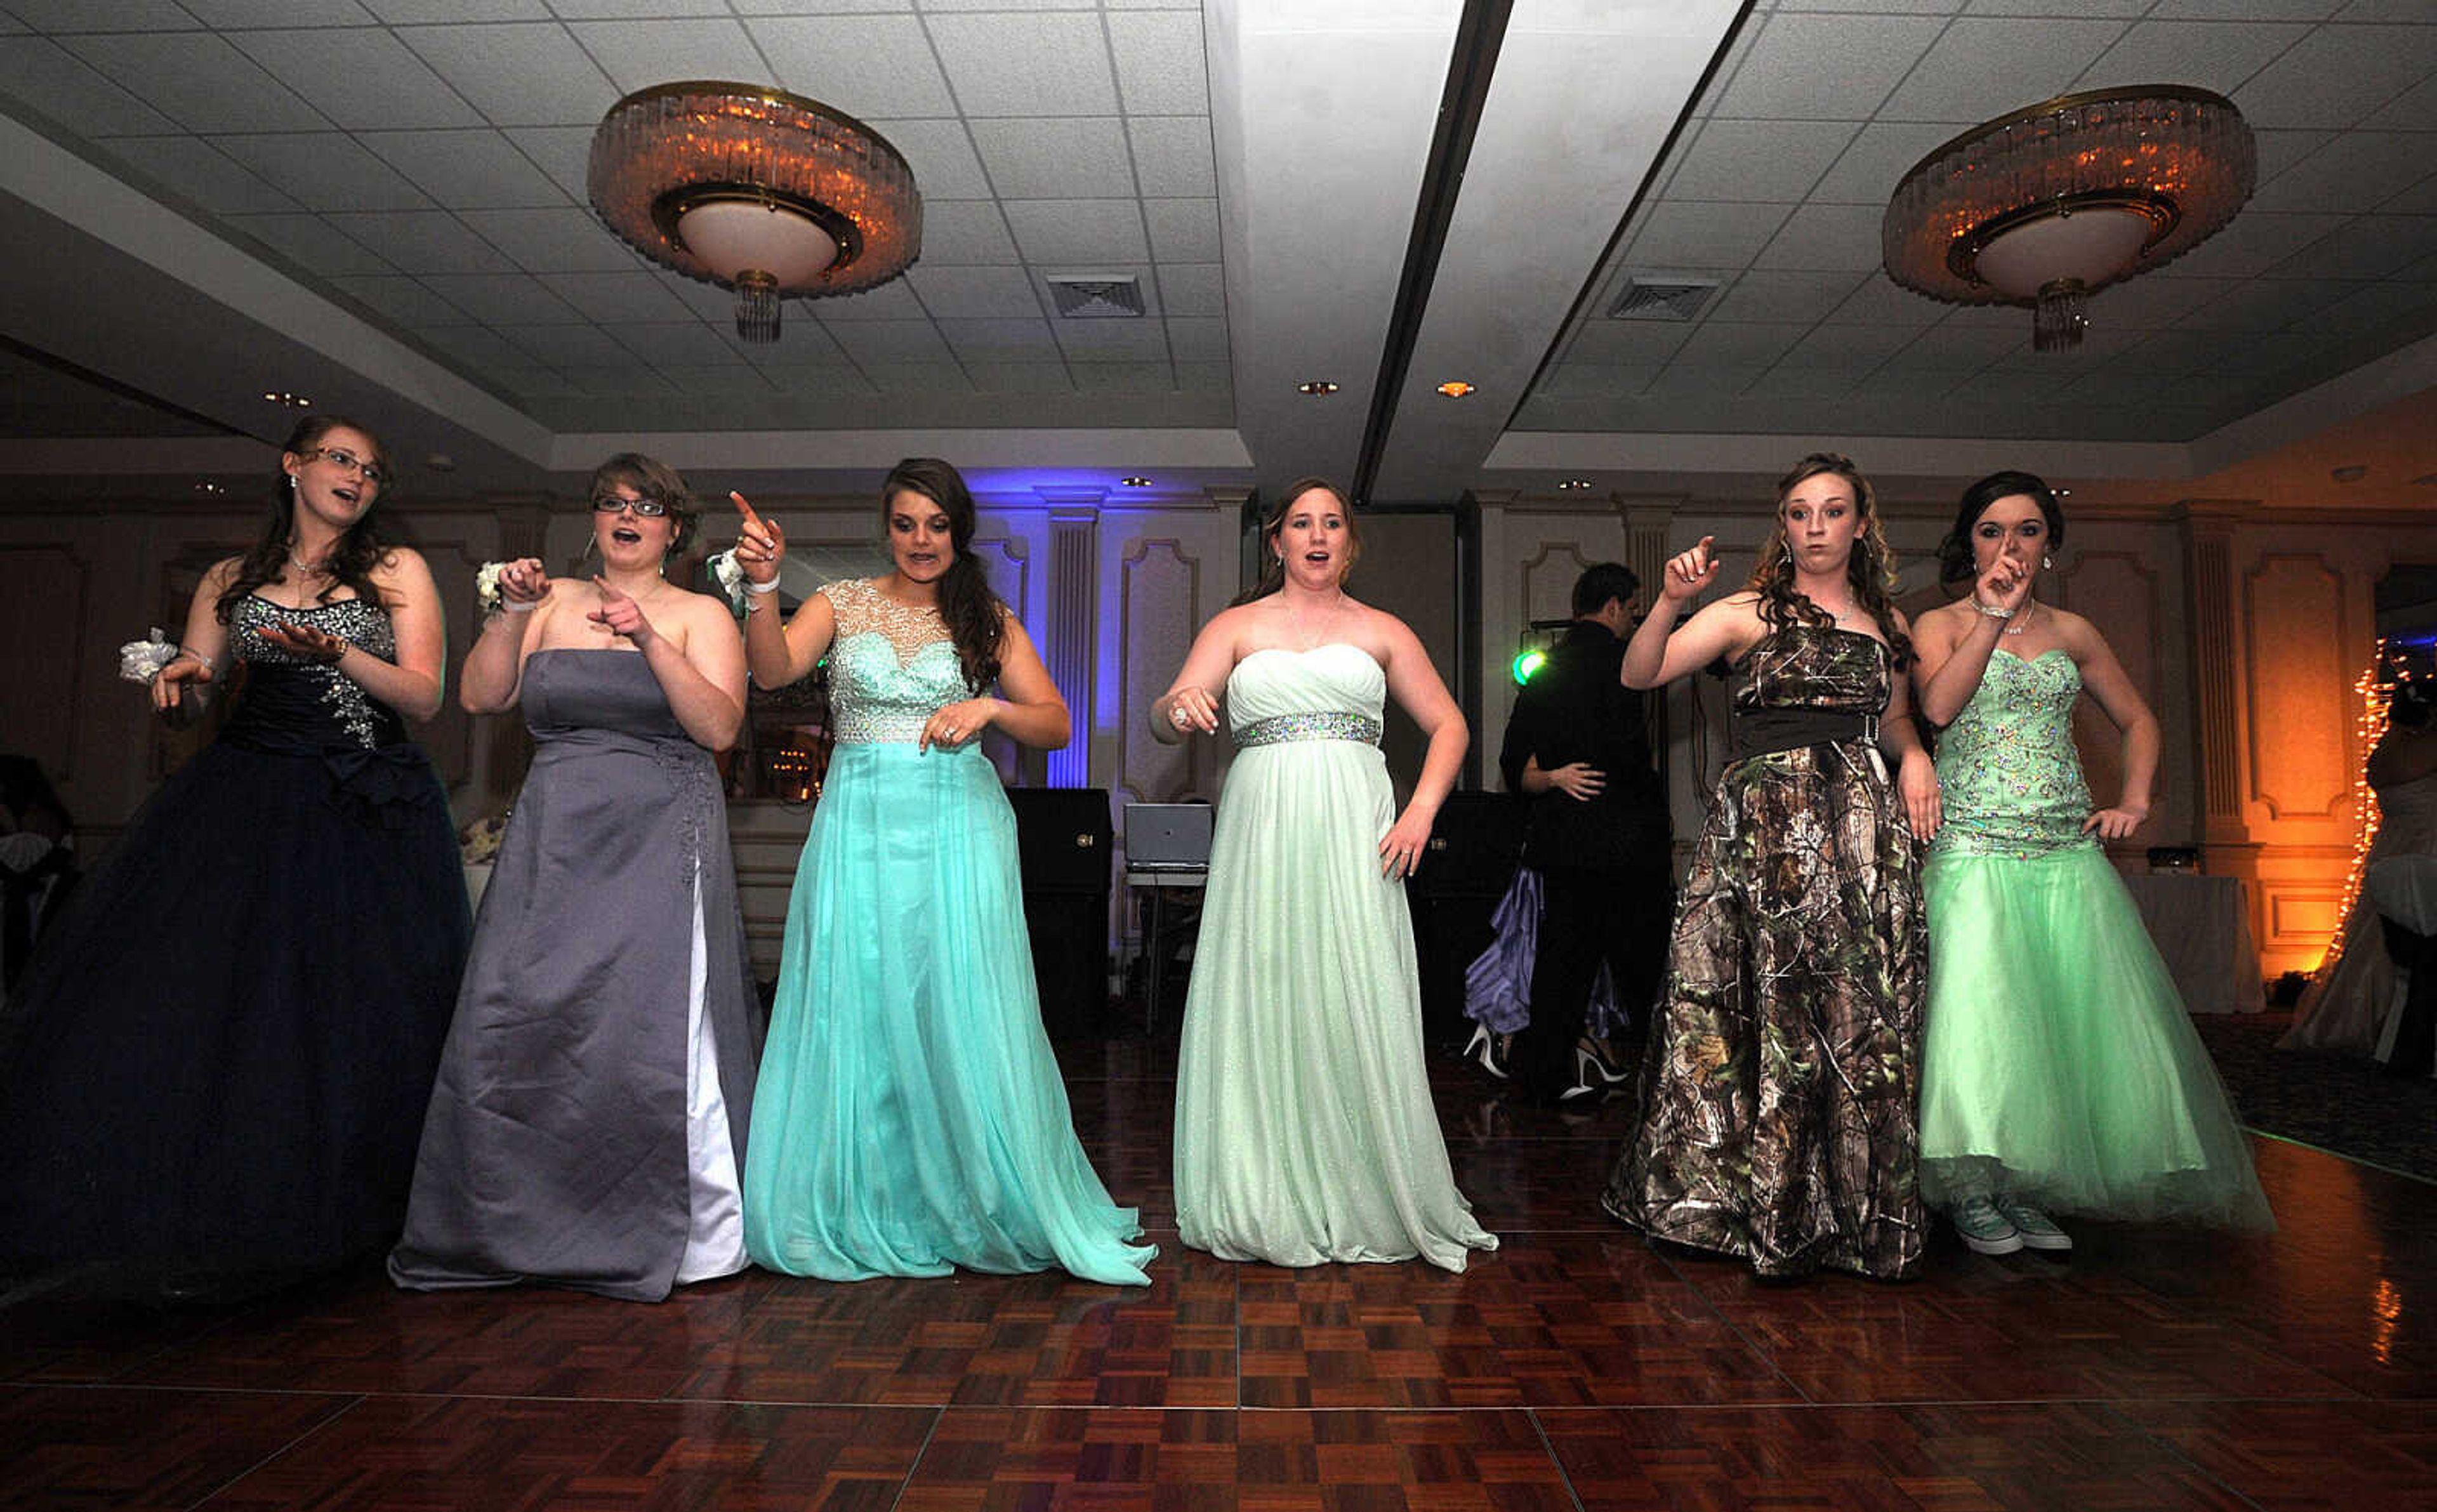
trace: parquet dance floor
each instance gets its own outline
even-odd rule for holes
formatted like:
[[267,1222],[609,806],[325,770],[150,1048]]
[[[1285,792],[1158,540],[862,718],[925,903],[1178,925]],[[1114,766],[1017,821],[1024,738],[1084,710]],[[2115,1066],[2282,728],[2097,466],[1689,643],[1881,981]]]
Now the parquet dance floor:
[[496,1509],[825,1508],[912,1512],[1149,1508],[1353,1512],[1564,1509],[2336,1508],[2355,1512],[2437,1506],[2437,1188],[2279,1141],[2258,1143],[2261,1173],[2283,1229],[2245,1239],[2079,1224],[2072,1259],[1977,1258],[1942,1236],[1923,1281],[1891,1286],[1842,1277],[1762,1285],[1735,1265],[1657,1252],[1598,1214],[1594,1195],[1624,1129],[1622,1100],[1578,1117],[1502,1106],[1451,1064],[1436,1069],[1440,1107],[1462,1184],[1504,1247],[1456,1277],[1415,1264],[1288,1271],[1180,1251],[1167,1179],[1171,1070],[1136,1042],[1063,1048],[1079,1126],[1113,1193],[1139,1206],[1163,1250],[1150,1289],[1134,1293],[1046,1276],[821,1285],[751,1272],[648,1307],[543,1290],[406,1295],[372,1271],[237,1309],[168,1312],[31,1296],[0,1311],[0,1508],[492,1512]]

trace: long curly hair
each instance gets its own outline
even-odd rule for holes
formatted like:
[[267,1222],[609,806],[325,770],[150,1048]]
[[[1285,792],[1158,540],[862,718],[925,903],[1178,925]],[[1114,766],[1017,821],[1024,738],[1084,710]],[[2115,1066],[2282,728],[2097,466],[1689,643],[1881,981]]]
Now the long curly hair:
[[947,515],[954,560],[939,580],[938,611],[950,632],[966,686],[976,694],[994,684],[1001,671],[1000,651],[1004,642],[1006,605],[989,584],[986,567],[971,551],[977,522],[975,506],[967,485],[954,465],[936,458],[911,458],[901,461],[887,475],[881,488],[881,515],[885,531],[896,494],[908,490],[938,504]]
[[263,530],[241,557],[236,576],[215,603],[216,618],[226,624],[238,604],[261,586],[280,577],[288,565],[294,537],[295,482],[284,466],[285,458],[313,452],[328,433],[342,428],[357,431],[370,443],[373,455],[365,460],[379,467],[382,477],[373,501],[341,535],[325,559],[331,574],[316,600],[326,604],[342,586],[382,608],[391,607],[370,576],[389,556],[392,544],[383,536],[378,507],[396,470],[377,434],[359,422],[330,413],[301,420],[283,445],[283,464],[273,479],[270,510]]
[[1860,525],[1846,570],[1856,601],[1875,621],[1899,669],[1909,665],[1912,650],[1908,635],[1900,629],[1893,600],[1897,590],[1895,557],[1885,539],[1871,485],[1853,461],[1835,452],[1807,455],[1777,483],[1777,523],[1762,547],[1756,567],[1746,586],[1758,595],[1761,618],[1772,627],[1797,623],[1832,629],[1835,618],[1796,589],[1794,560],[1787,540],[1784,513],[1785,499],[1801,483],[1822,475],[1834,475],[1852,488]]
[[1264,520],[1260,534],[1263,549],[1260,578],[1230,600],[1230,608],[1281,592],[1284,584],[1284,566],[1277,549],[1283,527],[1295,502],[1305,494],[1317,490],[1334,496],[1346,523],[1347,547],[1338,582],[1342,588],[1361,552],[1359,526],[1343,490],[1326,478],[1308,476],[1292,480],[1278,496],[1279,501]]

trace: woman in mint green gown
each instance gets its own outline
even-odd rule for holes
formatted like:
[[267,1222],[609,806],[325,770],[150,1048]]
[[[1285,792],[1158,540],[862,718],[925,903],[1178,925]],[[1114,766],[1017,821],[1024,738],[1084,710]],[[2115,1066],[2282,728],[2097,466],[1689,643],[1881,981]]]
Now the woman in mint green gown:
[[[1163,740],[1216,732],[1222,706],[1238,748],[1217,809],[1210,867],[1179,1057],[1174,1179],[1181,1242],[1221,1257],[1293,1266],[1421,1258],[1451,1271],[1495,1244],[1456,1188],[1426,1078],[1415,948],[1402,883],[1417,863],[1467,744],[1466,725],[1415,635],[1398,619],[1346,597],[1341,582],[1359,549],[1350,514],[1334,486],[1310,478],[1290,486],[1264,531],[1271,563],[1262,583],[1201,631],[1175,685],[1153,705],[1151,727]],[[1397,814],[1378,741],[1389,695],[1425,730],[1429,748],[1411,803]]]
[[896,570],[877,579],[829,583],[781,628],[772,600],[784,533],[745,506],[737,560],[751,582],[745,642],[755,678],[783,686],[829,653],[833,752],[790,902],[777,997],[753,1104],[743,1188],[745,1248],[763,1268],[834,1280],[1061,1268],[1088,1280],[1140,1286],[1156,1250],[1138,1243],[1136,1209],[1115,1206],[1083,1152],[1042,1020],[1023,908],[1012,810],[976,739],[990,725],[1026,745],[1056,749],[1069,739],[1071,717],[1019,620],[991,590],[971,547],[975,513],[964,481],[946,462],[918,458],[899,464],[883,486],[883,511]]
[[[2054,495],[2035,476],[2008,471],[1972,485],[1942,551],[1946,578],[1974,580],[1971,595],[1920,617],[1914,629],[1921,711],[1944,729],[1936,754],[1944,816],[1923,876],[1931,945],[1920,1126],[1922,1188],[1977,1252],[2071,1248],[2053,1213],[2266,1228],[2272,1224],[2244,1137],[2168,972],[2099,843],[2128,838],[2146,816],[2160,747],[2158,724],[2103,639],[2086,619],[2037,600],[2032,587],[2065,531]],[[2072,709],[2085,689],[2124,733],[2124,791],[2114,807],[2095,809],[2071,739]]]

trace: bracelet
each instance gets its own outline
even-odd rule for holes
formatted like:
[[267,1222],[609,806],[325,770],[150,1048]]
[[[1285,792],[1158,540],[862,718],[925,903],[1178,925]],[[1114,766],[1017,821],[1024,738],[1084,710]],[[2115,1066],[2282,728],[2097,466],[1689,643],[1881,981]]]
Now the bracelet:
[[524,601],[502,598],[500,606],[500,612],[507,614],[524,614],[533,612],[538,605],[539,600]]
[[216,669],[214,660],[206,654],[182,645],[179,649],[179,655],[192,658],[199,663],[207,673]]
[[1974,595],[1970,599],[1973,608],[1983,617],[1999,620],[2007,620],[2014,617],[2015,611],[1990,606],[1984,603]]
[[758,596],[748,599],[745,606],[745,612],[748,617],[758,614],[767,600]]
[[746,594],[758,597],[777,593],[780,587],[780,581],[776,577],[766,583],[758,582],[748,578],[743,580],[744,590]]

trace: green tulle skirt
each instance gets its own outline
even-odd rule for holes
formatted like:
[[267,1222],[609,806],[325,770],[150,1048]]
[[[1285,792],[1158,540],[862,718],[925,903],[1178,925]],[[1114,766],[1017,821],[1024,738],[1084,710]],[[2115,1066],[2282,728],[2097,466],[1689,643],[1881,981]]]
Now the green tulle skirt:
[[2095,844],[2022,858],[1934,852],[1923,875],[1931,944],[1920,1121],[1922,1189],[1931,1203],[1945,1208],[1974,1192],[2008,1196],[2056,1212],[2136,1221],[2169,1221],[2240,1227],[2273,1226],[2243,1132],[2169,975],[2116,874]]

